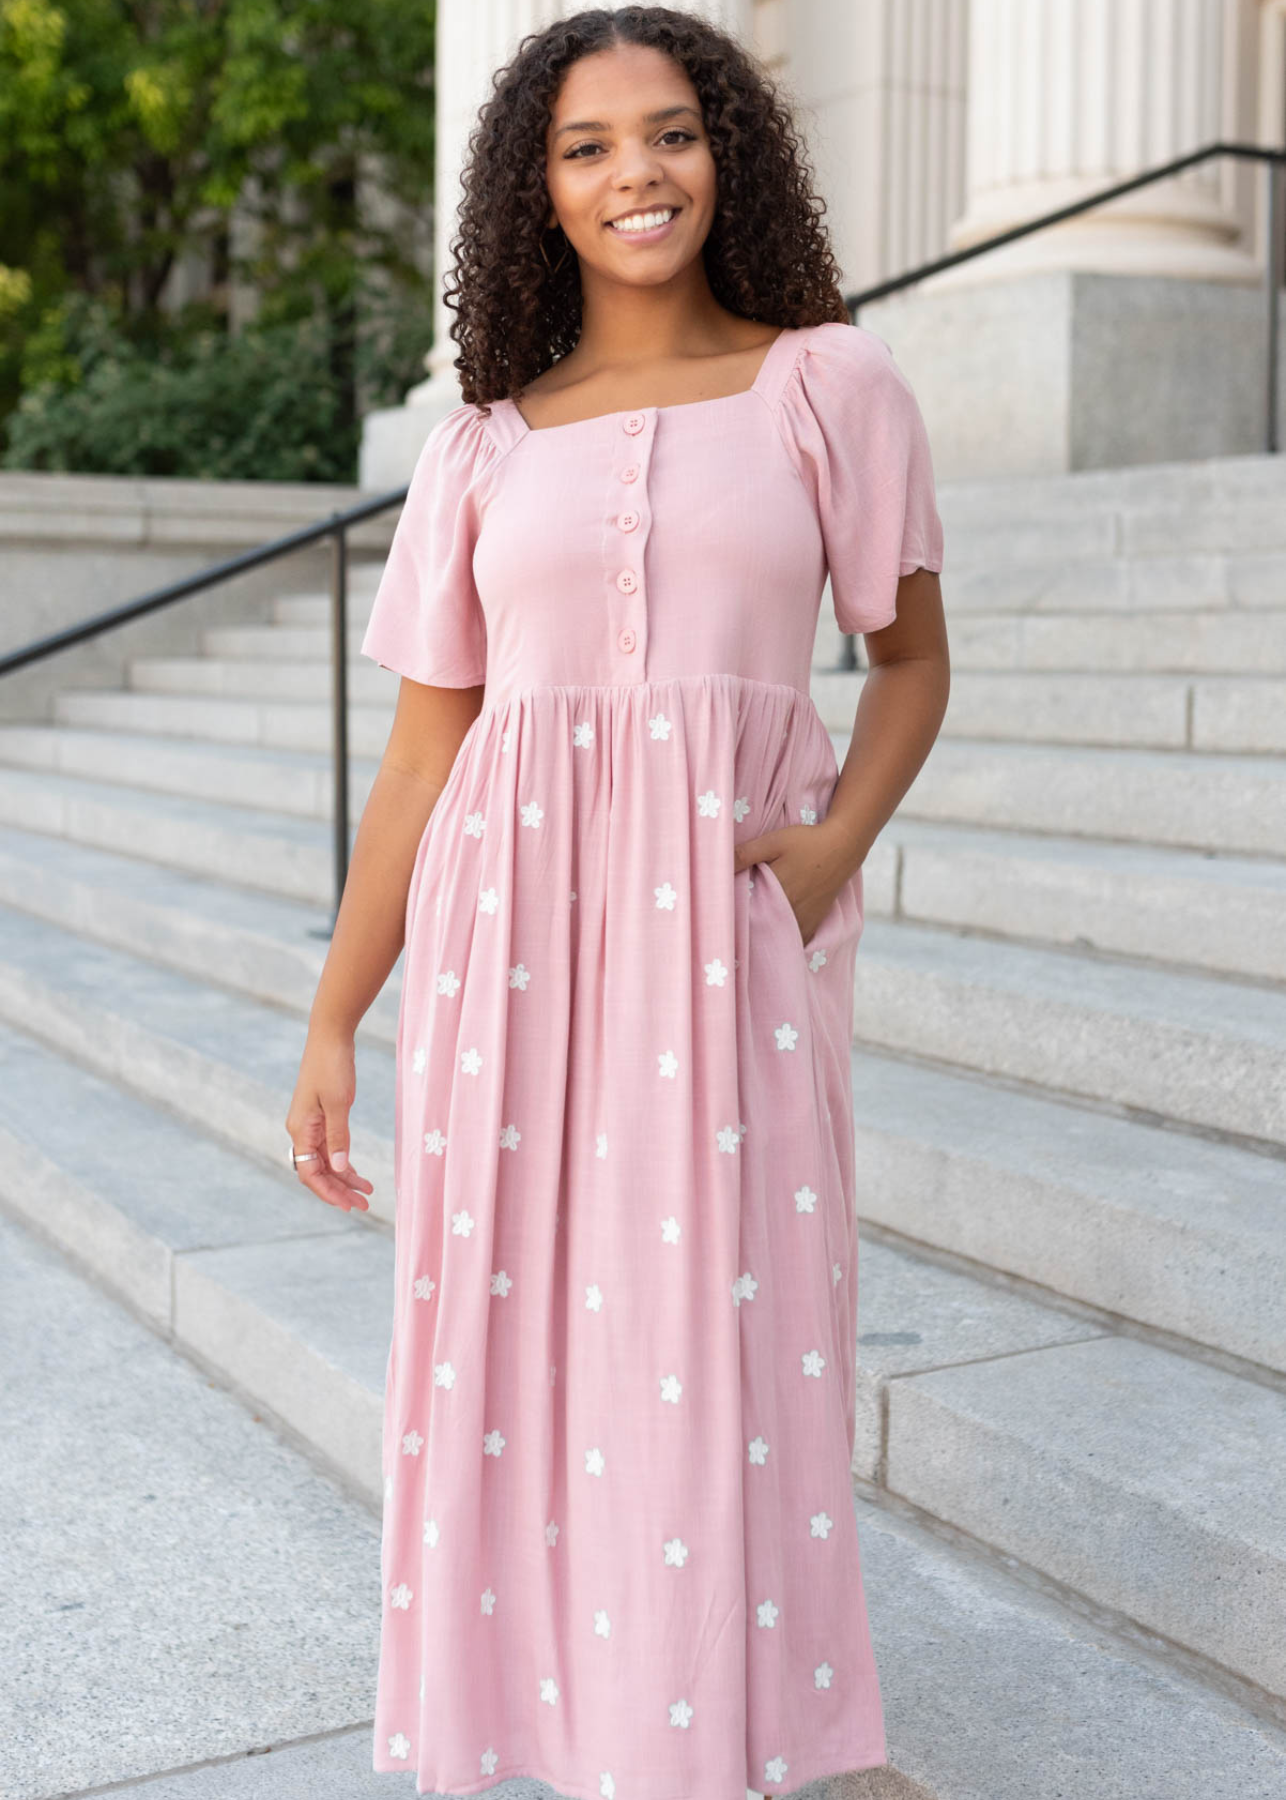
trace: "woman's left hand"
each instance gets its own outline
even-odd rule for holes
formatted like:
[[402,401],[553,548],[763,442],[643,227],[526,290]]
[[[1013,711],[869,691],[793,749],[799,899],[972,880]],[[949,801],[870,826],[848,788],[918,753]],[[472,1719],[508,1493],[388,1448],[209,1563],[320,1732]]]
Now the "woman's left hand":
[[807,945],[834,904],[840,891],[862,864],[855,862],[852,844],[823,821],[819,824],[783,826],[736,845],[734,868],[735,873],[761,861],[770,864],[795,913],[803,942]]

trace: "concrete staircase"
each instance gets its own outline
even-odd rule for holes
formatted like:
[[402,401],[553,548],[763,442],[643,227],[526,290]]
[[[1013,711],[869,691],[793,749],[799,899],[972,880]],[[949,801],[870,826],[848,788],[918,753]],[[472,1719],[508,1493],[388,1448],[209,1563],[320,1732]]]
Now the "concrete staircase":
[[[856,980],[854,1064],[863,1238],[855,1485],[894,1767],[853,1789],[869,1798],[1267,1800],[1286,1788],[1286,463],[1251,458],[944,488],[954,692],[941,740],[866,864],[868,914]],[[262,625],[207,632],[202,656],[136,660],[126,690],[65,692],[48,723],[0,729],[0,1201],[378,1510],[380,1415],[392,1280],[392,1078],[399,967],[359,1033],[353,1160],[376,1184],[369,1218],[321,1208],[283,1168],[284,1119],[325,940],[331,884],[325,601],[282,598]],[[352,805],[360,809],[387,731],[396,678],[354,662]],[[814,695],[843,757],[862,678],[818,669]],[[369,569],[354,575],[354,653],[375,582]]]

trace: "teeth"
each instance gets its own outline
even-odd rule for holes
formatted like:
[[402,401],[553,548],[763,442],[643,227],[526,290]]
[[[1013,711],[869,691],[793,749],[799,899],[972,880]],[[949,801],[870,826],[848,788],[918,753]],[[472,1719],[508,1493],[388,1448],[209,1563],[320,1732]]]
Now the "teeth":
[[654,229],[666,222],[673,216],[674,209],[667,208],[654,212],[632,215],[623,219],[609,222],[614,230],[625,232]]

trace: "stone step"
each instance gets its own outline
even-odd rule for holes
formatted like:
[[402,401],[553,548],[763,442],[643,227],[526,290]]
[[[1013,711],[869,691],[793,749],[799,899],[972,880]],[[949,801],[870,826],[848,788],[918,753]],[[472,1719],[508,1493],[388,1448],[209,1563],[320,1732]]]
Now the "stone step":
[[1179,1645],[1194,1651],[1275,1697],[1286,1692],[1286,1394],[1136,1339],[1106,1336],[897,1379],[889,1392],[887,1479],[890,1493]]
[[[926,824],[899,814],[888,824],[864,865],[867,915],[977,930],[1010,939],[1083,948],[1269,980],[1286,980],[1286,937],[1279,928],[1286,891],[1286,864],[1259,859],[1205,856],[1192,852]],[[326,904],[332,882],[330,838],[322,831],[301,838],[298,825],[330,818],[330,759],[305,753],[175,741],[158,760],[153,739],[62,727],[0,725],[0,822],[128,852],[162,864]],[[266,811],[283,816],[293,848],[288,883],[276,885],[284,870],[259,854],[273,824]],[[351,771],[350,806],[356,822],[368,796],[374,765],[357,759]],[[152,794],[191,797],[195,809],[155,808]],[[233,840],[244,822],[250,841],[238,848]]]
[[[1214,675],[1244,673],[1258,676],[1286,674],[1286,610],[1241,610],[1208,606],[1200,610],[1105,611],[1092,616],[1079,609],[1060,612],[956,609],[953,589],[944,577],[953,671],[1022,670],[1052,672]],[[330,642],[326,611],[303,612],[295,624],[288,621],[304,602],[282,601],[276,605],[293,609],[287,619],[277,624],[210,629],[202,635],[203,652],[211,658],[329,664]],[[366,625],[350,625],[350,650],[356,661]],[[1284,557],[1282,593],[1286,597],[1286,561]]]
[[[1026,832],[1090,837],[1104,840],[1281,859],[1286,841],[1286,762],[1279,758],[1113,749],[938,740],[901,804],[898,817]],[[841,767],[848,750],[849,731],[830,734]]]
[[[256,744],[282,749],[326,753],[334,740],[329,696],[312,701],[253,701],[214,696],[154,694],[128,690],[85,689],[66,690],[55,697],[53,716],[56,723],[90,729],[172,738],[196,738],[211,742]],[[385,673],[389,699],[382,705],[351,704],[348,723],[350,755],[380,759],[386,745],[396,700],[397,677]]]
[[321,907],[333,905],[335,887],[333,833],[326,822],[56,774],[0,767],[0,824],[123,853],[151,863]]
[[867,921],[855,969],[855,1039],[859,1046],[946,1065],[1190,1127],[1243,1139],[1264,1148],[1286,1148],[1286,993],[1192,973],[1180,973],[876,919]]
[[927,1246],[1134,1324],[1286,1375],[1286,1165],[1278,1157],[874,1053],[854,1050],[853,1071],[861,1220],[915,1246]]
[[882,832],[865,861],[863,886],[867,916],[978,931],[1006,939],[1099,952],[1261,980],[1286,981],[1286,862],[1094,840],[926,823],[898,812]]
[[[1120,673],[959,671],[953,667],[950,698],[940,738],[1134,749],[1274,755],[1286,751],[1286,679],[1262,675],[1202,676]],[[812,697],[828,730],[851,730],[864,679],[860,674],[817,672],[811,680]]]
[[[1280,1574],[1278,1502],[1265,1507],[1255,1484],[1239,1480],[1249,1448],[1271,1493],[1283,1439],[1274,1429],[1286,1397],[1148,1345],[1104,1335],[1058,1312],[878,1245],[862,1246],[856,1471],[878,1492],[886,1474],[892,1495],[1276,1693],[1282,1652],[1268,1633]],[[67,1250],[93,1277],[306,1444],[378,1505],[380,1408],[391,1306],[393,1238],[366,1219],[320,1210],[304,1191],[215,1142],[198,1144],[191,1130],[12,1030],[0,1030],[0,1191],[6,1208]],[[869,1509],[866,1529],[915,1540],[916,1528]],[[1253,1567],[1255,1590],[1238,1608],[1219,1604],[1228,1588],[1240,1594]],[[1206,1481],[1219,1484],[1220,1526],[1207,1507]],[[936,1547],[942,1571],[968,1554]],[[176,1159],[192,1166],[181,1191],[173,1180]]]
[[[131,692],[223,697],[234,700],[330,702],[331,670],[327,656],[309,660],[263,656],[257,659],[213,656],[137,657],[130,663],[128,686]],[[349,706],[384,706],[396,693],[397,679],[369,659],[353,654],[349,669]],[[264,635],[270,638],[276,634],[268,629]]]
[[[329,944],[331,909],[209,880],[112,850],[8,826],[0,827],[0,903],[62,928],[129,952],[144,944],[150,961],[308,1016]],[[400,955],[384,988],[370,1008],[360,1030],[371,1040],[393,1047],[404,958]]]
[[[319,820],[333,818],[333,760],[327,753],[180,738],[166,744],[162,755],[153,736],[79,727],[0,724],[0,772],[18,769],[172,795],[295,818]],[[378,765],[368,758],[349,757],[349,802],[351,819],[356,820],[364,807]]]
[[[956,607],[953,588],[944,585],[952,670],[1002,669],[1123,673],[1164,672],[1212,677],[1222,674],[1286,675],[1286,611],[1205,607],[1201,610],[1162,609],[1157,604],[1131,612],[994,612]],[[1281,593],[1286,596],[1286,571],[1283,567]]]
[[[0,1019],[142,1099],[163,1106],[210,1136],[280,1168],[286,1165],[289,1145],[285,1122],[306,1037],[307,1020],[5,908],[0,908]],[[371,1215],[393,1222],[394,1057],[388,1048],[359,1033],[356,1050],[357,1088],[350,1119],[353,1165],[374,1184]]]

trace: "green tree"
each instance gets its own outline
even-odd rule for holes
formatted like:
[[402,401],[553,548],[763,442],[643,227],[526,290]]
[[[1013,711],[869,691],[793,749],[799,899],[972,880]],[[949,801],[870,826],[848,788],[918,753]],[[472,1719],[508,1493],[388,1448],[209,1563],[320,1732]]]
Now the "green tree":
[[[101,302],[141,353],[158,353],[192,330],[226,329],[226,282],[237,278],[255,285],[264,328],[320,318],[337,405],[333,428],[352,437],[359,408],[359,318],[398,297],[430,326],[429,288],[407,249],[405,226],[363,216],[361,181],[376,177],[384,194],[423,211],[431,192],[434,135],[433,0],[151,0],[0,0],[0,415],[10,410],[36,371],[25,364],[29,349],[45,381],[59,363],[49,344],[70,292]],[[161,297],[178,258],[196,249],[206,256],[214,279],[214,306],[167,317]],[[233,208],[253,229],[232,232]]]

